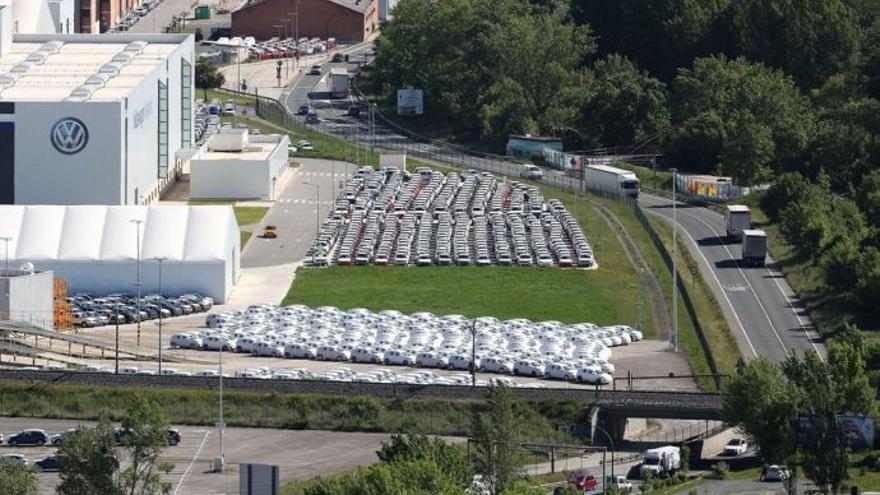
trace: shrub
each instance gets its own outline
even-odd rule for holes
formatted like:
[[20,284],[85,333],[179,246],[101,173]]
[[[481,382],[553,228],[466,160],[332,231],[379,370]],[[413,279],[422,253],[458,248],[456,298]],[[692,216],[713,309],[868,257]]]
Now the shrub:
[[726,479],[729,473],[729,467],[727,463],[723,461],[720,461],[712,466],[712,470],[716,477],[720,479]]

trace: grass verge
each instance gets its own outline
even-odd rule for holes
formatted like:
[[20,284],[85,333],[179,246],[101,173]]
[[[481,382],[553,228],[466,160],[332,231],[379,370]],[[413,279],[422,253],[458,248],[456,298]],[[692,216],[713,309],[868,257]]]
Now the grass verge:
[[260,222],[268,211],[269,207],[234,207],[235,216],[240,226],[244,226],[256,224]]
[[[456,436],[470,436],[470,419],[473,411],[481,411],[486,406],[480,401],[391,398],[380,398],[365,396],[335,396],[315,394],[297,394],[242,392],[228,392],[224,393],[224,419],[228,426],[399,433],[419,433]],[[157,402],[174,424],[212,425],[217,421],[217,393],[205,390],[113,388],[0,382],[0,416],[94,420],[105,413],[118,420],[135,395]],[[567,430],[557,432],[557,425],[581,424],[583,411],[590,405],[570,400],[518,401],[515,405],[522,420],[523,441],[582,442]]]
[[240,232],[240,246],[243,248],[251,237],[252,237],[253,233],[248,231],[242,230]]

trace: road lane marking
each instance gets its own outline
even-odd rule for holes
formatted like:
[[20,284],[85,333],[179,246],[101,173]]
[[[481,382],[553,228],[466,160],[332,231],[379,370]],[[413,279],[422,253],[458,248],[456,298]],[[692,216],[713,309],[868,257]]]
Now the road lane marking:
[[207,440],[211,432],[209,431],[205,431],[205,434],[198,448],[189,464],[184,472],[181,477],[172,495],[177,495],[181,487],[193,465],[197,459]]

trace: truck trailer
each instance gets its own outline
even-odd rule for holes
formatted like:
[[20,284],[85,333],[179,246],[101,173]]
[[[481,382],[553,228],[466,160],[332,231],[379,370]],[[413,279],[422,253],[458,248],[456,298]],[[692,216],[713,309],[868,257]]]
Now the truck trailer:
[[750,210],[748,206],[742,205],[728,205],[725,212],[726,228],[726,232],[729,239],[733,241],[741,241],[744,230],[751,229]]
[[328,73],[331,98],[340,99],[349,97],[350,85],[350,78],[346,69],[340,68],[334,68]]
[[664,446],[653,449],[650,449],[644,452],[640,472],[643,473],[649,472],[655,478],[669,475],[680,469],[681,465],[680,448],[675,446]]
[[767,238],[766,234],[763,230],[751,229],[744,229],[742,236],[742,261],[746,263],[757,266],[764,266],[767,252]]
[[590,165],[584,168],[584,178],[586,186],[588,190],[600,193],[637,199],[639,195],[640,185],[640,181],[633,172],[626,170],[606,165]]

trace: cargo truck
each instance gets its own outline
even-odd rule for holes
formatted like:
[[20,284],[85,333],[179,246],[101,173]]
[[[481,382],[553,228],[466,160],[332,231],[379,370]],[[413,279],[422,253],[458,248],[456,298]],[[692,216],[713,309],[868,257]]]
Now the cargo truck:
[[744,205],[728,205],[725,212],[726,228],[726,232],[729,239],[733,241],[741,241],[743,230],[751,229],[750,212],[749,207]]
[[746,263],[757,266],[764,266],[767,252],[767,238],[766,234],[763,230],[751,229],[744,229],[742,236],[742,261]]
[[637,199],[639,195],[640,185],[639,180],[633,172],[626,170],[606,165],[589,165],[584,170],[584,178],[586,187],[588,190],[617,197],[625,197],[633,199]]
[[350,78],[346,69],[342,68],[332,68],[329,74],[329,81],[331,98],[337,99],[348,98],[350,87]]
[[680,448],[675,446],[664,446],[647,450],[643,455],[643,459],[640,468],[640,473],[650,473],[652,477],[657,478],[669,475],[680,469],[681,465]]

